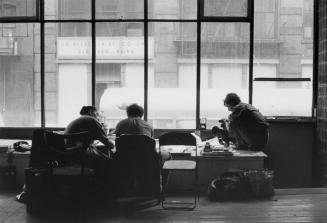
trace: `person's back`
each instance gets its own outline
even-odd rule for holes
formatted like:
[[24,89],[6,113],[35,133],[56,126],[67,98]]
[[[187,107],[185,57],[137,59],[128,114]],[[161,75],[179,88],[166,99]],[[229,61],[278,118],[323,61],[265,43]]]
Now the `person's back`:
[[84,115],[77,118],[69,123],[65,130],[65,133],[74,133],[82,131],[86,131],[84,130],[89,129],[89,122],[93,122],[95,119],[95,118],[88,116],[87,116]]
[[83,106],[80,112],[81,116],[69,123],[65,130],[65,133],[68,134],[81,132],[88,131],[90,137],[83,142],[89,143],[86,145],[90,145],[94,140],[98,140],[104,144],[108,149],[113,149],[114,147],[114,143],[109,140],[103,127],[99,121],[98,120],[98,113],[95,107],[93,106]]
[[229,117],[230,121],[236,122],[240,124],[245,126],[249,126],[249,128],[265,128],[270,125],[266,122],[266,121],[264,117],[259,111],[258,109],[253,106],[249,104],[244,103],[240,103],[234,107],[233,111]]
[[138,117],[130,117],[119,122],[116,127],[116,135],[118,136],[124,134],[137,134],[146,135],[150,137],[153,137],[153,130],[151,126],[145,121]]
[[242,138],[246,143],[252,147],[254,146],[256,147],[266,145],[268,140],[268,129],[269,125],[266,121],[263,115],[253,106],[249,104],[244,103],[240,103],[235,106],[233,111],[229,118],[230,122],[230,129],[237,129],[236,131],[240,134]]
[[133,105],[128,106],[126,110],[128,118],[120,121],[116,126],[116,136],[118,136],[124,134],[137,134],[146,135],[150,137],[153,137],[153,129],[151,125],[142,119],[142,117],[144,113],[144,111],[142,107],[136,104],[131,104]]
[[102,129],[102,127],[100,123],[93,117],[85,115],[82,115],[82,116],[76,119],[69,123],[64,132],[65,134],[69,134],[87,131],[89,132],[89,138],[84,141],[89,145],[95,140],[99,140],[105,138],[106,138],[105,132]]
[[268,130],[269,125],[262,114],[260,113],[258,109],[251,105],[242,102],[237,94],[233,93],[228,93],[224,101],[224,105],[232,112],[229,117],[229,123],[228,130],[230,134],[236,139],[237,146],[239,149],[243,149],[260,150],[267,144],[269,135]]

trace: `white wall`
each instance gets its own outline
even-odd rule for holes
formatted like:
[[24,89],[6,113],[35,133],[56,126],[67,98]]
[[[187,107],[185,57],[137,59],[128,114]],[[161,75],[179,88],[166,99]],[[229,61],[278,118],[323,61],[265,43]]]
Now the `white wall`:
[[142,63],[137,64],[127,63],[125,66],[125,86],[123,87],[130,88],[143,88],[144,86],[144,64]]
[[88,71],[87,64],[60,64],[58,74],[59,72],[58,79],[59,77],[58,84],[58,126],[65,126],[72,120],[79,116],[79,111],[83,105],[91,105],[91,94],[92,96],[91,86],[92,82],[91,75]]

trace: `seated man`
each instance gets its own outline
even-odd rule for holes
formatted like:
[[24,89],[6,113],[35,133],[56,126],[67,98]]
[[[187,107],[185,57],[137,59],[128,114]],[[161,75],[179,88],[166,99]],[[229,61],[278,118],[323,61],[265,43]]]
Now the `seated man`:
[[[152,138],[154,137],[154,131],[151,125],[147,122],[142,119],[144,113],[144,109],[140,106],[139,105],[134,103],[126,107],[127,116],[128,118],[121,120],[116,126],[115,133],[116,131],[116,136],[118,137],[123,134],[129,134],[146,135]],[[161,153],[162,159],[165,160],[169,159],[170,155],[166,153]]]
[[[114,143],[109,140],[103,127],[98,119],[99,117],[96,107],[92,106],[83,106],[80,112],[80,117],[72,121],[67,127],[64,132],[66,134],[76,133],[85,131],[89,131],[89,135],[88,139],[85,139],[84,142],[87,148],[86,154],[88,157],[88,161],[90,162],[90,166],[94,167],[96,171],[96,174],[100,177],[106,178],[106,173],[108,166],[107,162],[111,157],[111,151],[114,147]],[[93,145],[93,140],[99,140],[105,146],[103,151]]]
[[[154,137],[154,131],[151,125],[142,119],[144,113],[144,109],[140,106],[139,105],[134,103],[134,104],[129,105],[126,109],[127,115],[128,118],[125,119],[120,121],[116,126],[116,136],[118,137],[123,134],[137,134],[146,135],[152,138]],[[169,153],[165,152],[161,152],[161,166],[167,160],[171,159],[171,155]],[[165,185],[167,181],[168,173],[166,172],[164,173],[163,174],[163,182],[166,182],[162,185],[166,186]]]
[[140,106],[137,104],[132,104],[126,108],[127,116],[128,118],[125,119],[120,121],[116,126],[116,135],[117,137],[122,134],[139,134],[146,135],[153,138],[154,134],[154,132],[152,126],[148,123],[142,119],[144,113],[144,109]]
[[[68,125],[64,132],[66,134],[76,133],[80,132],[89,131],[89,137],[82,142],[86,144],[87,149],[86,154],[89,166],[95,169],[98,181],[100,181],[107,186],[108,174],[111,156],[111,151],[114,147],[114,144],[108,139],[104,130],[102,126],[98,120],[98,115],[96,107],[92,106],[83,106],[80,112],[81,117],[74,120]],[[44,143],[43,136],[44,138],[44,130],[35,130],[33,136],[33,140],[31,152],[31,158],[29,166],[32,167],[38,167],[44,165],[43,161],[42,154]],[[100,150],[92,144],[94,140],[98,140],[104,144],[104,151]],[[25,202],[26,197],[25,186],[24,184],[23,192],[16,197],[18,201]]]
[[88,131],[90,135],[88,143],[88,146],[92,144],[94,140],[98,140],[104,144],[107,147],[109,155],[114,147],[114,143],[109,140],[105,131],[102,125],[99,121],[99,115],[95,106],[83,106],[80,112],[80,117],[76,119],[69,123],[64,132],[66,134],[76,133],[79,132]]
[[235,138],[238,149],[253,150],[257,151],[262,150],[268,141],[268,137],[269,133],[268,131],[269,125],[262,114],[253,106],[249,104],[243,103],[237,94],[233,93],[228,93],[224,101],[224,105],[232,112],[229,117],[226,123],[226,127],[230,135]]

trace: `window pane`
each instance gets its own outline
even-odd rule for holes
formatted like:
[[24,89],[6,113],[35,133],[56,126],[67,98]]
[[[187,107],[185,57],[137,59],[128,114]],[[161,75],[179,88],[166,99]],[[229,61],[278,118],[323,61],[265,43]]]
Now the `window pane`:
[[53,20],[57,19],[62,20],[67,19],[65,20],[74,19],[90,19],[91,17],[91,1],[89,0],[44,0],[44,9],[45,19],[49,20]]
[[149,19],[196,19],[197,17],[197,0],[164,0],[166,1],[158,0],[148,0],[149,7],[148,5],[149,10],[148,15]]
[[276,27],[278,23],[277,15],[277,0],[262,0],[258,1],[255,1],[255,21],[261,21],[256,23],[255,24],[255,35],[257,39],[268,40],[276,40],[277,38],[277,29]]
[[237,17],[246,17],[247,15],[247,4],[248,0],[204,0],[204,16],[209,16],[224,17],[222,16],[230,17],[234,16]]
[[238,94],[244,102],[248,102],[248,94],[249,90],[248,85],[248,72],[247,67],[249,63],[249,24],[245,23],[203,23],[201,33],[202,34],[201,41],[201,93],[200,118],[206,118],[207,122],[207,128],[210,128],[217,124],[218,119],[225,118],[228,116],[228,112],[222,103],[227,93],[234,92]]
[[[143,23],[96,23],[96,73],[95,96],[95,103],[101,114],[105,116],[106,125],[110,128],[114,128],[118,121],[127,117],[125,109],[126,105],[137,103],[143,107],[144,103],[144,46]],[[149,44],[153,46],[153,41],[149,39]]]
[[303,39],[312,41],[313,37],[313,4],[312,0],[304,0],[303,11]]
[[264,115],[269,116],[311,116],[312,89],[312,85],[311,82],[282,82],[284,83],[276,82],[254,82],[255,94],[253,98],[253,103]]
[[143,19],[144,17],[144,0],[97,0],[96,3],[96,18],[99,19]]
[[49,127],[55,126],[60,127],[64,127],[73,119],[79,116],[79,111],[83,105],[91,105],[92,88],[91,61],[92,48],[91,41],[91,26],[87,23],[50,23],[45,25],[45,110],[46,126]]
[[[196,51],[190,50],[186,55],[184,53],[189,43],[191,49],[196,49],[196,23],[190,23],[186,26],[189,30],[181,32],[182,23],[163,22],[165,23],[149,23],[149,48],[149,76],[148,87],[149,91],[148,102],[148,118],[152,123],[155,128],[180,128],[178,129],[186,128],[193,129],[197,126],[195,120],[196,114]],[[193,32],[193,40],[186,41],[190,32]]]
[[39,44],[40,36],[39,25],[30,23],[30,24],[25,23],[17,24],[13,23],[11,24],[0,24],[2,35],[0,35],[0,127],[29,127],[40,126],[40,81],[40,70],[38,68],[40,56],[40,42]]
[[[265,77],[276,78],[311,78],[310,82],[254,82],[253,89],[253,104],[261,110],[264,115],[291,116],[311,116],[312,98],[312,61],[313,55],[312,32],[313,23],[312,19],[313,13],[313,1],[298,1],[282,1],[280,10],[287,13],[278,13],[276,10],[276,4],[271,4],[276,1],[263,1],[255,1],[255,30],[254,61],[253,78]],[[268,27],[275,27],[273,32],[269,31]]]
[[27,0],[21,1],[23,0],[17,1],[10,1],[6,0],[8,1],[0,1],[0,17],[29,17],[36,16],[36,8],[37,8],[35,0]]

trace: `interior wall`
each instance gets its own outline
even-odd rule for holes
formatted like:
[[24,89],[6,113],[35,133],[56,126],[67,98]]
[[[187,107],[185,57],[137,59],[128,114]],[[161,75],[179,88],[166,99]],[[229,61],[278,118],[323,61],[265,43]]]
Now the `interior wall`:
[[290,121],[285,122],[281,121],[270,122],[269,141],[265,152],[268,156],[268,168],[274,170],[274,186],[277,188],[313,187],[314,185],[312,171],[315,167],[316,164],[312,162],[314,151],[314,136],[315,124],[311,121],[304,122]]
[[319,158],[318,160],[319,164],[319,168],[317,170],[320,181],[319,184],[323,186],[327,186],[327,131],[327,72],[326,74],[327,68],[327,0],[319,0],[319,44],[318,63],[319,61],[318,70],[318,76],[317,83],[318,87],[317,96],[317,145]]

